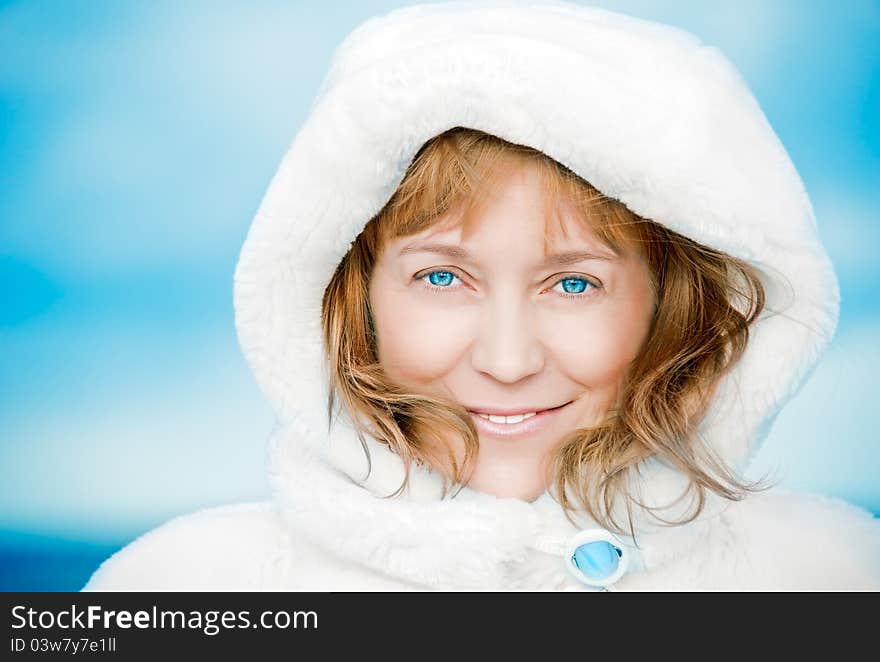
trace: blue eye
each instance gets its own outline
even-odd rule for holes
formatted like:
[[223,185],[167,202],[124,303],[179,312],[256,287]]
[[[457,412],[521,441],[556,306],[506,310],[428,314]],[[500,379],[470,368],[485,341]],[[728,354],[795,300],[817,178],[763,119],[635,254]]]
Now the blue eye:
[[421,281],[427,279],[426,282],[438,289],[443,289],[448,288],[456,277],[452,272],[440,270],[430,272],[420,277]]
[[596,286],[585,278],[577,277],[567,277],[560,280],[557,284],[562,286],[563,290],[562,294],[569,296],[575,296],[584,293],[586,290],[595,288]]
[[451,272],[443,271],[439,271],[435,272],[431,272],[428,276],[429,281],[434,285],[449,285],[454,277],[454,276]]

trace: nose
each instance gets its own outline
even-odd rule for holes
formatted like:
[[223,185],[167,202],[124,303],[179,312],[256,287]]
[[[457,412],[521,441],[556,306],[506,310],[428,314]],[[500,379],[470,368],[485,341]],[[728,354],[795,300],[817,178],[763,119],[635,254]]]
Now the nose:
[[517,302],[512,298],[498,297],[490,302],[482,318],[478,335],[472,348],[471,365],[475,370],[489,375],[500,382],[515,383],[530,375],[540,372],[544,364],[544,352],[542,344],[534,331],[534,323],[529,304],[521,301]]

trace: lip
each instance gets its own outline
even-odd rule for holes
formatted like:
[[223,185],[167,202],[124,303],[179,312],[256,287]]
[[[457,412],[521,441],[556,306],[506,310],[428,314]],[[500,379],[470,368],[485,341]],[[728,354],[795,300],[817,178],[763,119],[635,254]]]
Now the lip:
[[478,431],[490,436],[507,439],[527,436],[543,429],[550,425],[557,417],[562,410],[570,403],[551,409],[544,410],[518,423],[513,424],[497,423],[488,420],[473,411],[469,412]]

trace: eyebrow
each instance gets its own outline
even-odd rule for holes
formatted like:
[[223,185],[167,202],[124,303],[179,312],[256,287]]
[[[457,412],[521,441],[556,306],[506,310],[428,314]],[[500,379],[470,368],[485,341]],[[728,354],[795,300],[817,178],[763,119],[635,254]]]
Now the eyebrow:
[[[440,254],[465,260],[472,260],[470,253],[459,246],[436,243],[414,243],[404,246],[400,251],[400,255],[411,253],[426,252]],[[602,253],[587,251],[569,251],[548,255],[544,262],[544,266],[557,266],[571,264],[587,260],[613,260],[615,256]]]

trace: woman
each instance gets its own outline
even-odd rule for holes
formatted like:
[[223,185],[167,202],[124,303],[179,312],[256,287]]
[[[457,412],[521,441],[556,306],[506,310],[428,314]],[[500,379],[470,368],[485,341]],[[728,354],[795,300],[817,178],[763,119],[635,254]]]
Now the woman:
[[812,208],[791,162],[744,83],[722,55],[681,30],[569,3],[417,5],[362,24],[341,46],[311,112],[269,188],[242,250],[235,281],[236,324],[244,352],[279,418],[271,443],[272,502],[211,509],[179,518],[143,536],[103,564],[85,589],[306,590],[536,589],[541,590],[880,589],[880,524],[865,511],[836,499],[778,491],[741,476],[782,405],[799,387],[832,337],[838,310],[837,280],[816,231]]

